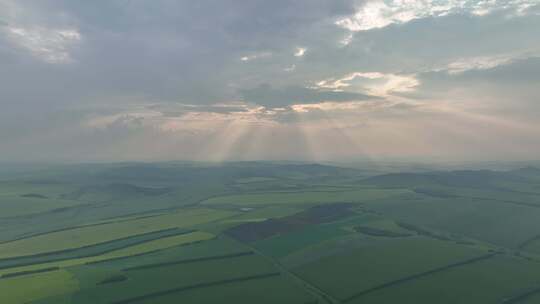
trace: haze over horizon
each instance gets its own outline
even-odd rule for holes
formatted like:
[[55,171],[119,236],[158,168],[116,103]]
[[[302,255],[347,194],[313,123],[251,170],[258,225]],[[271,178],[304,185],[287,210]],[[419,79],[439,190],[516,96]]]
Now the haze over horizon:
[[278,160],[337,161],[363,159],[527,160],[538,159],[540,141],[540,0],[482,0],[300,0],[296,1],[232,0],[207,1],[137,0],[88,1],[78,0],[0,0],[0,162],[29,161],[136,161],[185,160],[208,161],[245,160]]

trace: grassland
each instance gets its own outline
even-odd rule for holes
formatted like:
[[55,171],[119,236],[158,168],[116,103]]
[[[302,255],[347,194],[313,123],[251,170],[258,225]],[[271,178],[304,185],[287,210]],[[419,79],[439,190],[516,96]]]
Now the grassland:
[[255,303],[264,304],[287,303],[314,303],[315,298],[301,287],[282,276],[275,276],[256,280],[252,280],[199,289],[195,289],[183,292],[182,294],[173,294],[154,298],[140,302],[146,304],[161,304],[174,303],[197,304],[204,304],[221,303],[225,300],[229,303]]
[[303,209],[298,208],[279,206],[269,206],[271,207],[266,207],[254,209],[249,209],[244,211],[240,214],[236,216],[230,218],[229,220],[223,221],[223,223],[235,223],[237,224],[242,222],[257,221],[264,220],[272,218],[279,218],[297,213]]
[[532,253],[536,254],[540,254],[540,237],[534,237],[527,241],[523,242],[519,248],[522,250]]
[[197,232],[188,233],[161,238],[141,243],[138,242],[131,246],[125,247],[102,254],[79,258],[67,258],[57,261],[37,263],[32,263],[27,266],[21,266],[5,268],[0,271],[0,277],[20,272],[32,271],[54,267],[64,268],[72,266],[91,263],[95,263],[141,255],[157,251],[161,251],[172,247],[195,243],[211,239],[215,237],[214,235],[209,233],[196,231]]
[[246,194],[223,196],[212,198],[202,202],[203,205],[228,205],[247,206],[274,205],[303,205],[301,204],[312,205],[326,203],[339,203],[348,202],[357,203],[402,195],[410,192],[407,190],[390,190],[382,189],[366,188],[353,191],[307,191],[287,193],[286,192],[278,193]]
[[27,256],[71,249],[88,246],[136,235],[166,229],[187,227],[210,222],[230,216],[234,213],[230,212],[206,209],[194,209],[165,215],[129,221],[92,226],[45,234],[2,244],[0,244],[0,258],[3,259],[21,256]]
[[83,204],[83,202],[71,200],[43,197],[33,197],[32,194],[28,194],[31,196],[9,195],[0,195],[0,208],[2,212],[0,216],[5,218],[25,216],[33,214],[46,212],[63,208],[71,207]]
[[323,224],[287,234],[282,236],[279,236],[264,240],[255,242],[253,246],[265,253],[279,259],[288,255],[295,251],[305,249],[312,245],[347,234],[348,232],[335,225],[325,225]]
[[540,264],[518,259],[506,257],[496,257],[475,263],[453,268],[421,278],[374,292],[358,298],[349,302],[353,304],[368,303],[386,304],[395,303],[439,303],[443,304],[458,303],[510,303],[509,300],[539,286],[538,274],[540,270]]
[[185,244],[207,240],[215,237],[214,235],[209,233],[203,232],[195,232],[191,233],[168,237],[148,242],[118,250],[108,254],[101,257],[106,258],[113,258],[134,255],[172,247]]
[[202,242],[198,241],[180,244],[179,246],[170,247],[157,251],[151,251],[143,255],[130,255],[125,258],[112,260],[102,259],[94,259],[104,261],[93,265],[97,267],[103,265],[103,267],[118,269],[124,269],[158,263],[167,263],[172,261],[197,259],[212,256],[234,255],[235,254],[249,251],[250,249],[228,238],[219,236]]
[[113,303],[154,294],[183,287],[212,282],[226,281],[232,278],[242,278],[266,274],[272,274],[277,272],[272,263],[256,255],[246,255],[227,259],[209,260],[183,264],[158,266],[125,272],[124,273],[129,279],[125,281],[111,284],[97,285],[97,284],[115,273],[99,272],[103,275],[88,276],[89,269],[93,269],[93,265],[83,266],[73,270],[79,280],[88,282],[84,283],[88,288],[80,290],[72,295],[74,302],[82,304],[89,303]]
[[36,194],[50,198],[58,198],[63,194],[77,189],[77,185],[70,182],[65,182],[47,181],[38,177],[37,177],[35,173],[24,179],[20,178],[12,181],[0,181],[0,193],[4,196],[22,197],[28,194]]
[[520,298],[515,301],[509,302],[506,303],[510,304],[518,304],[516,303],[523,304],[531,304],[540,303],[540,290],[537,290],[538,292],[525,296],[525,294],[523,298]]
[[295,260],[302,260],[306,261],[318,256],[323,256],[333,251],[339,251],[343,249],[344,245],[339,243],[349,243],[352,249],[356,243],[364,243],[371,240],[357,232],[355,228],[359,225],[370,227],[379,227],[393,233],[406,235],[412,235],[411,232],[400,227],[394,222],[369,213],[362,213],[343,219],[306,228],[301,230],[255,242],[253,246],[265,253],[281,260],[291,262]]
[[[427,271],[450,264],[484,255],[486,252],[446,242],[424,238],[408,238],[406,239],[388,240],[371,243],[369,247],[361,248],[342,254],[323,258],[315,262],[304,265],[294,270],[296,274],[339,299],[346,299],[362,291],[418,273]],[[341,280],[335,280],[337,276]]]
[[69,293],[78,289],[78,283],[68,271],[62,270],[58,270],[29,276],[6,279],[0,279],[0,303],[11,303],[15,304],[20,303],[26,303],[43,298]]
[[462,235],[475,239],[483,240],[503,247],[518,248],[521,244],[538,235],[540,228],[540,208],[501,203],[496,201],[488,201],[472,199],[453,199],[419,198],[405,201],[383,200],[368,204],[369,208],[377,211],[391,218],[430,227],[444,231]]
[[540,200],[540,170],[532,168],[510,171],[470,171],[398,173],[367,177],[363,171],[310,164],[241,163],[204,165],[167,163],[163,164],[98,164],[49,168],[21,174],[10,180],[0,181],[0,304],[99,304],[254,303],[331,304],[440,303],[489,304],[536,303],[540,296]]

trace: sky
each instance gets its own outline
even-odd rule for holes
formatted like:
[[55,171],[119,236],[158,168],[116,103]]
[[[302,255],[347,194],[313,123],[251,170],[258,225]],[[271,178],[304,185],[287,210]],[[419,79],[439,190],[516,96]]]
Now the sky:
[[198,161],[265,160],[346,161],[363,159],[516,160],[539,159],[540,151],[540,0],[131,0],[0,0],[0,161],[137,161],[192,160]]

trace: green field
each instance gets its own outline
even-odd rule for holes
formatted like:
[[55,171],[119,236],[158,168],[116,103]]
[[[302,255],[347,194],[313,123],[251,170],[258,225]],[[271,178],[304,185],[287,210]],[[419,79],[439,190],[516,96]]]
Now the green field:
[[369,207],[390,217],[399,220],[435,228],[440,230],[462,235],[475,239],[483,240],[503,247],[516,248],[523,243],[539,234],[540,228],[540,208],[502,203],[497,201],[489,201],[470,199],[451,199],[424,198],[405,201],[386,200],[371,204]]
[[24,197],[17,195],[0,195],[0,207],[2,211],[1,216],[5,218],[17,217],[45,212],[57,209],[70,207],[79,205],[84,203],[79,201],[53,198],[46,198]]
[[63,268],[71,266],[105,261],[110,260],[115,260],[119,258],[133,256],[164,250],[168,248],[204,241],[214,238],[213,234],[197,231],[195,232],[160,238],[155,240],[149,240],[145,242],[125,247],[102,254],[79,258],[68,258],[58,261],[37,263],[27,266],[11,267],[0,270],[0,275],[2,275],[24,271],[29,271],[42,269],[52,267],[59,267]]
[[[398,285],[379,290],[350,302],[355,304],[366,303],[374,303],[387,304],[399,302],[407,303],[412,302],[449,304],[454,303],[501,303],[501,299],[510,299],[539,286],[538,273],[540,269],[540,264],[511,258],[498,257],[468,265],[451,269]],[[512,276],[512,280],[507,279]]]
[[538,292],[534,294],[523,299],[516,303],[525,304],[532,304],[539,303],[540,299],[540,292]]
[[0,303],[26,303],[43,298],[69,293],[78,289],[78,281],[74,279],[73,275],[67,271],[61,270],[63,271],[56,271],[40,274],[33,275],[29,277],[23,277],[8,279],[0,279]]
[[[264,240],[255,242],[253,246],[265,253],[277,258],[282,258],[296,251],[308,249],[310,246],[315,245],[328,240],[344,236],[351,233],[345,229],[349,221],[335,223],[318,225],[314,227],[310,227],[299,231],[289,233],[285,235],[274,237]],[[360,217],[359,219],[355,219],[354,221],[364,220]]]
[[215,236],[209,233],[203,232],[194,232],[192,233],[175,236],[168,237],[160,239],[154,241],[150,241],[139,245],[132,246],[122,249],[114,251],[112,254],[107,254],[102,257],[111,258],[125,256],[134,255],[152,251],[156,250],[160,250],[184,244],[207,240],[212,238]]
[[[270,262],[256,255],[251,255],[225,259],[213,260],[184,264],[157,266],[152,268],[129,271],[111,271],[107,266],[103,272],[96,272],[94,268],[100,266],[83,266],[71,270],[79,281],[86,287],[72,294],[72,301],[83,304],[88,303],[112,303],[126,299],[140,297],[157,292],[193,285],[210,282],[227,280],[233,278],[241,278],[264,274],[274,273],[277,271]],[[98,284],[114,274],[121,274],[126,276],[130,279],[121,282],[108,284]],[[55,304],[55,299],[50,302]]]
[[219,303],[225,300],[230,303],[258,303],[263,304],[286,303],[312,303],[315,299],[314,297],[290,280],[282,277],[271,277],[262,279],[228,284],[206,288],[187,291],[181,294],[163,296],[140,302],[146,304],[160,304],[175,303],[198,304],[204,304]]
[[409,193],[409,190],[393,190],[366,188],[361,190],[351,191],[332,191],[334,192],[322,191],[318,192],[314,191],[310,191],[290,193],[277,193],[249,194],[235,195],[212,198],[202,202],[203,205],[226,205],[249,206],[272,205],[316,204],[325,203],[331,203],[350,202],[357,203],[391,197],[395,197],[400,195]]
[[540,201],[540,170],[490,171],[430,171],[422,173],[394,173],[367,177],[362,170],[306,164],[233,163],[220,165],[174,164],[128,164],[74,165],[30,171],[12,179],[0,180],[0,303],[19,304],[89,304],[264,303],[306,304],[377,303],[476,303],[536,303],[540,296]]
[[0,245],[0,258],[7,258],[19,256],[31,255],[76,248],[106,242],[131,236],[166,229],[187,227],[210,222],[227,217],[234,213],[207,209],[195,209],[165,215],[135,220],[86,227],[46,234],[38,236],[15,241]]
[[523,246],[520,247],[520,249],[528,252],[536,254],[540,254],[540,238],[535,237],[527,241],[522,243]]
[[[423,238],[413,238],[409,239],[387,240],[372,243],[368,246],[352,250],[350,252],[322,258],[318,261],[303,265],[293,271],[299,276],[329,293],[339,299],[346,299],[358,293],[377,286],[412,275],[481,256],[487,253],[479,250],[453,244],[449,242],[445,242]],[[334,280],[339,276],[341,280]]]

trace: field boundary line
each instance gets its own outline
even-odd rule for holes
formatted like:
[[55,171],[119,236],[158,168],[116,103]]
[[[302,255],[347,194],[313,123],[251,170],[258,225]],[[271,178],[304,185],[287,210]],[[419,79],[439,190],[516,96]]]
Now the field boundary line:
[[[161,239],[169,237],[187,234],[196,232],[198,230],[184,230],[180,228],[170,228],[172,229],[167,229],[150,232],[117,239],[100,243],[73,248],[57,251],[38,254],[33,255],[19,256],[11,258],[0,259],[0,263],[13,261],[15,264],[0,265],[0,270],[25,266],[37,265],[51,262],[55,262],[74,259],[92,257],[98,256],[134,246]],[[54,257],[55,255],[62,254],[76,253],[77,251],[87,249],[92,247],[101,246],[121,241],[153,234],[172,232],[174,231],[178,231],[178,233],[164,235],[153,239],[143,240],[115,248],[108,249],[93,253],[84,254],[65,257]],[[16,264],[18,260],[32,259],[33,258],[44,258],[44,260],[23,262]],[[47,259],[48,255],[52,258]]]
[[501,203],[528,207],[535,208],[540,208],[540,204],[531,203],[519,201],[508,200],[493,198],[486,197],[470,196],[466,196],[454,194],[445,194],[445,196],[440,196],[413,189],[413,192],[422,195],[434,198],[445,199],[455,198],[460,199],[468,199],[482,201],[489,201]]
[[540,240],[540,235],[537,235],[533,237],[526,240],[522,243],[517,246],[517,248],[521,250],[525,250],[526,252],[526,247],[527,247],[535,242]]
[[540,294],[540,287],[529,291],[513,297],[505,299],[501,302],[504,304],[511,304],[518,303],[522,301],[526,300],[531,297],[535,295]]
[[24,271],[9,273],[4,274],[0,275],[0,279],[7,279],[22,276],[36,274],[60,270],[60,267],[56,266],[52,267],[44,268],[41,269]]
[[492,258],[499,253],[492,253],[459,262],[454,263],[424,272],[408,276],[392,281],[370,288],[365,290],[343,299],[342,300],[343,303],[349,302],[360,297],[373,292],[405,283],[411,281],[424,277],[437,273],[445,271],[453,268],[463,266],[482,261]]
[[134,271],[152,268],[181,264],[186,264],[200,262],[213,260],[217,260],[241,257],[246,256],[255,255],[255,251],[245,251],[243,252],[235,253],[231,254],[223,255],[210,256],[197,258],[188,259],[159,263],[149,264],[131,267],[122,269],[122,271]]
[[270,256],[265,254],[256,248],[249,244],[243,243],[245,247],[246,246],[252,249],[256,253],[272,262],[278,269],[280,271],[285,275],[289,276],[290,279],[294,281],[302,287],[305,291],[309,293],[316,298],[326,303],[331,304],[340,303],[340,301],[324,291],[318,287],[314,285],[297,275],[288,269],[277,260]]
[[[162,248],[130,255],[114,257],[101,260],[91,261],[84,263],[86,265],[92,265],[114,261],[132,258],[151,254],[163,251],[168,249],[180,247],[184,247],[193,245],[207,241],[213,240],[217,238],[215,236],[214,238],[206,240],[202,240],[194,241],[177,245],[176,245],[169,247]],[[174,237],[175,235],[171,236]]]
[[[62,249],[63,250],[50,251],[36,254],[24,255],[17,256],[5,258],[0,258],[0,262],[3,262],[13,260],[29,258],[34,258],[71,252],[96,246],[100,246],[116,242],[130,239],[159,233],[170,232],[177,230],[182,231],[178,235],[190,233],[197,231],[195,230],[183,230],[179,228],[169,228],[165,229],[159,230],[137,234],[132,235],[111,240],[82,246],[78,247]],[[142,240],[141,243],[145,243]]]
[[279,276],[282,274],[279,272],[273,272],[271,273],[267,273],[249,276],[239,277],[223,280],[209,282],[196,284],[175,288],[151,293],[139,296],[109,303],[112,304],[127,304],[140,301],[147,300],[153,298],[181,292],[189,290],[216,286],[247,281],[267,278],[272,277]]

